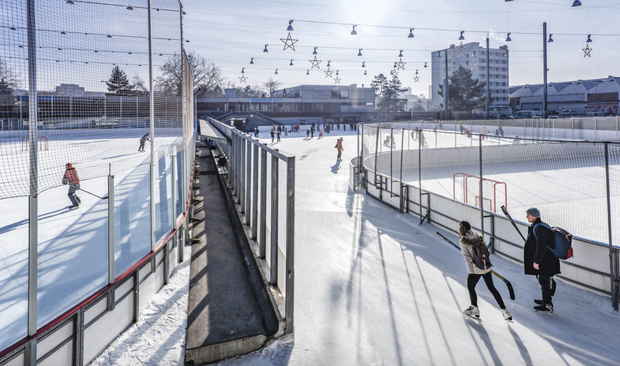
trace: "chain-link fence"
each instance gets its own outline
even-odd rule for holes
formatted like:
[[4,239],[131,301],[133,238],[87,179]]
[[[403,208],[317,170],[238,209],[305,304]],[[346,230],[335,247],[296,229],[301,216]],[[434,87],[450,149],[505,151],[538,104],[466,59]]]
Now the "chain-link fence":
[[[506,232],[496,231],[506,219],[501,209],[502,205],[526,228],[525,211],[530,207],[536,207],[541,211],[543,222],[569,230],[577,239],[575,243],[576,257],[565,262],[564,277],[571,281],[613,294],[617,306],[617,262],[609,262],[609,257],[617,256],[620,242],[620,227],[615,219],[620,213],[620,159],[620,144],[611,142],[568,141],[519,138],[490,134],[488,128],[479,125],[478,133],[472,132],[471,127],[457,122],[447,128],[457,129],[453,132],[440,130],[447,127],[444,123],[435,129],[423,129],[415,124],[401,123],[362,125],[361,130],[361,152],[366,178],[366,186],[369,193],[403,212],[411,212],[454,231],[460,219],[467,219],[478,229],[490,235],[496,251],[520,261],[522,244],[513,228],[506,227]],[[595,281],[587,277],[594,273],[599,275]],[[608,248],[607,258],[601,248]]]
[[[171,241],[179,226],[179,220],[187,213],[194,153],[193,88],[191,73],[182,46],[182,9],[179,0],[141,0],[130,3],[114,0],[98,2],[75,0],[3,0],[0,4],[0,215],[0,333],[0,364],[24,337],[40,337],[43,329],[70,310],[78,317],[75,306],[107,286],[115,286],[149,256],[165,252],[166,264],[178,241]],[[81,340],[83,348],[72,363],[87,363],[96,353],[86,338]],[[36,358],[42,359],[50,355],[41,353]],[[74,335],[82,337],[83,328]]]

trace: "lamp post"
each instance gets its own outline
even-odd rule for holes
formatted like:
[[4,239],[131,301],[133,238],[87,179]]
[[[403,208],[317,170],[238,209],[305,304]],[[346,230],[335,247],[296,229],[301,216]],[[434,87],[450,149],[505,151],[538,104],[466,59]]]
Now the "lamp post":
[[[104,109],[102,118],[107,118],[106,112],[107,106],[107,96],[104,92]],[[107,82],[102,80],[102,81],[100,82],[105,83]]]

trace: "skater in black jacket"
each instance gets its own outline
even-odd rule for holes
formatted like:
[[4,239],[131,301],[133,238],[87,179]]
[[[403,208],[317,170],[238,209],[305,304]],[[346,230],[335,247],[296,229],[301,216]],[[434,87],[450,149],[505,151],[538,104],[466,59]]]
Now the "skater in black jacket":
[[536,275],[542,291],[542,299],[533,301],[537,304],[534,308],[535,310],[549,312],[553,315],[553,308],[552,297],[555,293],[556,283],[553,279],[553,276],[560,273],[560,263],[558,259],[549,248],[554,249],[555,247],[553,233],[550,229],[549,225],[541,221],[539,209],[531,208],[526,211],[526,216],[528,221],[531,225],[528,229],[528,235],[524,247],[524,268],[525,274],[532,275]]

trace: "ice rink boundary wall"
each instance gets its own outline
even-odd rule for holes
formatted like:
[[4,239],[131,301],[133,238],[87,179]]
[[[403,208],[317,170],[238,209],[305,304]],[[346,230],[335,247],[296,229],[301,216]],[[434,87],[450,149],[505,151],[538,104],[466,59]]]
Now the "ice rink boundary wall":
[[[390,152],[377,153],[377,165],[386,167],[378,172],[374,172],[375,154],[365,158],[362,165],[359,156],[353,159],[349,165],[350,186],[353,190],[363,188],[368,195],[403,213],[411,214],[453,233],[458,233],[458,224],[460,220],[468,220],[474,229],[480,231],[481,227],[481,209],[450,198],[420,189],[412,184],[402,182],[397,178],[398,174],[397,170],[391,171],[394,178],[390,178]],[[572,284],[606,296],[613,296],[614,288],[613,284],[617,282],[617,270],[612,273],[612,268],[617,268],[620,248],[614,246],[612,256],[608,245],[574,236],[573,245],[576,253],[587,253],[562,262],[562,274],[558,277]],[[523,242],[508,220],[503,216],[484,210],[484,232],[493,252],[518,263],[523,263]],[[422,167],[475,165],[479,163],[478,146],[457,148],[425,149],[422,155]],[[531,155],[525,154],[528,145],[507,145],[505,146],[485,146],[485,163],[489,163],[487,156],[493,156],[494,163],[502,163],[509,155],[513,162],[516,155],[531,159]],[[404,150],[403,171],[407,167],[417,167],[418,151],[410,151]],[[574,143],[551,144],[554,149],[574,149]],[[392,156],[393,166],[400,166],[400,151]],[[520,231],[527,233],[528,224],[516,221]],[[487,149],[491,149],[492,154],[487,154]],[[594,151],[590,156],[582,157],[595,157]],[[545,157],[535,157],[537,161]]]

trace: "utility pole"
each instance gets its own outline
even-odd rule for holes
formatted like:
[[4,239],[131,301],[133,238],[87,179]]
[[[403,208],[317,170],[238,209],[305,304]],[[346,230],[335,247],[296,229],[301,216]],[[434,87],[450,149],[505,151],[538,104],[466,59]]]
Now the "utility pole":
[[490,57],[489,38],[487,34],[486,43],[486,65],[487,71],[486,98],[486,116],[487,120],[489,118],[490,108],[490,97],[491,99],[490,91],[489,86],[490,88]]
[[548,93],[547,82],[547,70],[548,72],[547,63],[547,33],[546,22],[543,22],[543,80],[544,84],[543,89],[543,106],[542,117],[544,120],[547,116],[547,97]]
[[445,52],[445,75],[443,83],[443,95],[444,115],[444,119],[448,120],[449,112],[449,107],[448,102],[449,98],[448,94],[449,94],[448,77],[449,73],[448,72],[448,49],[446,49]]

